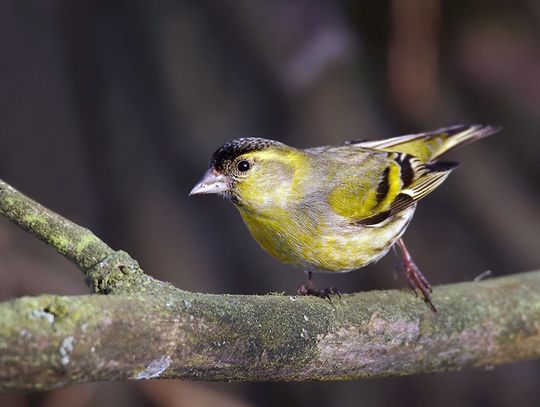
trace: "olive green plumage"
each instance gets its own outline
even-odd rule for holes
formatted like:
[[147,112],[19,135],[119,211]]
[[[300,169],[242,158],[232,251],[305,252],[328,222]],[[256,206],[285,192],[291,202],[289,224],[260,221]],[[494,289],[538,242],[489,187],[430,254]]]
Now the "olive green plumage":
[[417,202],[438,187],[457,164],[438,161],[439,157],[451,149],[493,134],[499,128],[479,125],[459,125],[430,132],[374,141],[349,142],[336,146],[327,146],[300,150],[275,141],[253,138],[240,139],[227,143],[214,153],[209,169],[199,184],[193,189],[192,194],[217,193],[232,201],[240,212],[251,234],[267,252],[284,262],[308,271],[343,272],[360,268],[384,256],[403,234],[413,215]]

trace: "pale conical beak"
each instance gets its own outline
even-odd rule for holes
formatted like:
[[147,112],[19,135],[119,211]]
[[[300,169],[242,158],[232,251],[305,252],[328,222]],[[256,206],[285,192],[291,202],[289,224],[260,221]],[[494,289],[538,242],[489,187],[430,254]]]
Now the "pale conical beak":
[[205,173],[199,183],[196,184],[189,194],[189,196],[193,195],[202,194],[220,194],[229,190],[228,182],[227,181],[227,177],[223,175],[218,173],[214,168],[209,168]]

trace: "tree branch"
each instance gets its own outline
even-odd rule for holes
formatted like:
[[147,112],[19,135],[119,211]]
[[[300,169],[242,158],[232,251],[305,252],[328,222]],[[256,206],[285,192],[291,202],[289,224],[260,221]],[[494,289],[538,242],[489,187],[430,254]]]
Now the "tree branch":
[[243,296],[199,294],[183,292],[173,296],[98,296],[21,298],[0,305],[0,390],[35,390],[76,383],[157,377],[231,381],[273,381],[353,379],[449,370],[472,366],[486,366],[540,356],[540,271],[476,283],[467,283],[438,287],[433,295],[440,312],[434,313],[421,301],[406,291],[379,291],[348,295],[332,303],[316,298],[298,298],[279,295]]
[[89,230],[74,223],[37,203],[0,179],[0,213],[25,230],[43,241],[76,265],[84,273],[88,285],[95,293],[104,294],[128,294],[132,293],[147,294],[162,294],[164,289],[168,294],[178,290],[169,284],[158,281],[145,274],[136,261],[123,251],[115,251],[98,238]]
[[[128,273],[122,267],[131,260],[125,253],[113,251],[92,235],[92,245],[77,245],[82,235],[90,232],[64,220],[0,182],[0,212],[47,242],[80,266],[88,276],[99,274],[97,291],[117,294],[67,297],[55,296],[24,297],[0,304],[0,391],[36,390],[83,382],[151,378],[183,378],[207,380],[244,381],[340,380],[452,370],[473,366],[487,366],[540,356],[540,271],[484,281],[436,287],[433,297],[440,312],[434,313],[418,298],[403,290],[378,291],[347,295],[330,303],[318,298],[299,298],[280,295],[250,296],[197,294],[181,291],[144,275],[138,266]],[[141,281],[142,290],[137,292],[137,278]],[[39,220],[33,220],[31,214],[40,213]]]

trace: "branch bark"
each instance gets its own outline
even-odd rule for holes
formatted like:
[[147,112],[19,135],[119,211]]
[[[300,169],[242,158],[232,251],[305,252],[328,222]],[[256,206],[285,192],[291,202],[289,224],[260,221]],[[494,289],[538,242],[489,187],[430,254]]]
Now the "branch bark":
[[0,213],[25,230],[43,241],[76,265],[83,273],[90,288],[97,294],[127,294],[134,293],[155,295],[174,292],[178,290],[171,285],[157,280],[145,274],[136,261],[123,251],[115,251],[97,237],[89,230],[76,224],[34,201],[0,179]]
[[[44,389],[82,382],[153,378],[181,378],[228,381],[248,381],[338,380],[452,370],[473,366],[488,366],[540,356],[540,271],[484,281],[436,287],[433,298],[440,312],[434,314],[423,302],[406,291],[378,291],[347,295],[330,303],[320,299],[278,295],[250,296],[198,294],[182,291],[146,276],[127,254],[114,251],[94,236],[82,238],[92,233],[47,210],[0,181],[0,212],[50,244],[77,264],[85,272],[95,292],[114,294],[67,297],[55,296],[24,297],[0,304],[0,391],[23,391]],[[80,241],[92,241],[87,246]]]

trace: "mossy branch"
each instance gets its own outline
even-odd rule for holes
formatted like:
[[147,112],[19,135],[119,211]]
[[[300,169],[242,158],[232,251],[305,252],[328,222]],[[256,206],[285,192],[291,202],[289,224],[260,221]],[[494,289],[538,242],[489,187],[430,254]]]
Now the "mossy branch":
[[178,291],[172,286],[154,279],[143,272],[138,263],[126,253],[122,251],[115,251],[97,237],[89,230],[70,221],[24,195],[2,180],[0,180],[0,213],[28,232],[43,241],[76,265],[84,274],[89,287],[96,293],[103,294],[128,294],[132,293],[147,294],[160,294],[164,291],[169,292]]
[[249,381],[338,380],[452,370],[473,366],[488,366],[540,356],[540,271],[484,281],[436,287],[433,298],[440,312],[434,313],[419,299],[404,290],[378,291],[347,295],[331,303],[317,298],[301,298],[280,295],[250,296],[197,294],[182,291],[146,276],[127,254],[114,251],[88,231],[47,210],[0,181],[0,212],[51,245],[82,268],[96,292],[116,294],[68,297],[54,296],[24,297],[0,304],[0,391],[20,391],[44,389],[82,382],[158,378],[181,378],[228,381]]

